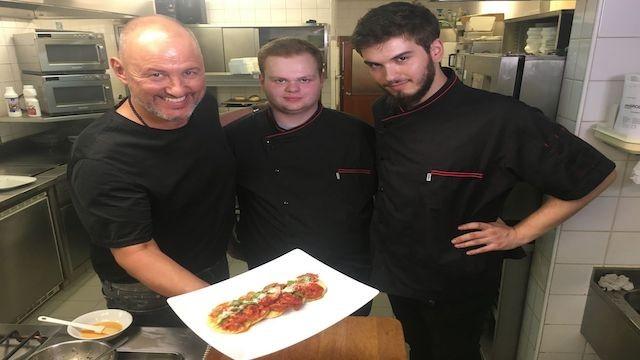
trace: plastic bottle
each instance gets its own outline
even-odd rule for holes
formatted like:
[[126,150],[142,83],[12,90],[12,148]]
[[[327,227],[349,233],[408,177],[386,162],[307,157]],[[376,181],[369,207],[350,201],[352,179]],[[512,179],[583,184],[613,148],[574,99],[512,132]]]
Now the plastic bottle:
[[37,98],[37,93],[33,85],[24,85],[23,89],[23,93],[25,101],[25,105],[27,116],[32,117],[41,117],[41,111],[39,102]]
[[22,112],[19,105],[19,96],[11,86],[7,86],[5,90],[4,97],[6,102],[7,108],[7,112],[9,117],[22,117]]

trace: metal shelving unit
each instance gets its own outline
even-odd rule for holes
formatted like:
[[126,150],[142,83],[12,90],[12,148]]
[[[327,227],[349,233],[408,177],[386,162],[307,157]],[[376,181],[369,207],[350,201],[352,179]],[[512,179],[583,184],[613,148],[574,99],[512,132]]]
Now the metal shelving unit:
[[31,124],[40,123],[49,123],[67,121],[81,120],[90,119],[96,119],[102,116],[103,112],[97,113],[78,114],[66,115],[54,116],[32,117],[9,117],[5,116],[0,118],[0,123],[27,123]]

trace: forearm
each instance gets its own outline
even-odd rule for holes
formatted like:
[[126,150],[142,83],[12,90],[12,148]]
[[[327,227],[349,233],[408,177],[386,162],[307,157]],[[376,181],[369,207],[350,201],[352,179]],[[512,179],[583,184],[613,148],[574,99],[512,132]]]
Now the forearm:
[[549,197],[540,208],[515,226],[514,228],[520,243],[524,244],[532,241],[569,218],[585,206],[609,186],[614,180],[617,172],[613,171],[593,190],[588,194],[580,199],[567,201],[553,197]]
[[209,284],[196,276],[177,263],[161,251],[154,240],[150,240],[149,242],[119,249],[112,249],[116,262],[130,275],[157,293],[167,297],[178,295],[208,286]]

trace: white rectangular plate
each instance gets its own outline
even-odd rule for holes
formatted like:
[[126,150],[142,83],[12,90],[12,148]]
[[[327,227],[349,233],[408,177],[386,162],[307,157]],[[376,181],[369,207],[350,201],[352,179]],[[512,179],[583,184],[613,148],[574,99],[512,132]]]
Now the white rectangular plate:
[[29,184],[35,182],[37,179],[34,177],[22,176],[4,175],[0,175],[0,190],[12,189],[13,188]]
[[[185,324],[212,347],[234,359],[250,359],[266,355],[293,345],[314,335],[343,319],[364,305],[378,294],[378,290],[361,283],[333,269],[299,249],[295,249],[277,259],[227,280],[193,292],[169,298],[168,303]],[[256,291],[273,282],[284,283],[306,273],[316,273],[327,286],[327,291],[324,297],[318,300],[306,303],[299,311],[292,310],[274,319],[265,319],[251,327],[247,332],[236,334],[225,334],[214,331],[207,324],[208,315],[215,306],[243,295],[250,291]]]

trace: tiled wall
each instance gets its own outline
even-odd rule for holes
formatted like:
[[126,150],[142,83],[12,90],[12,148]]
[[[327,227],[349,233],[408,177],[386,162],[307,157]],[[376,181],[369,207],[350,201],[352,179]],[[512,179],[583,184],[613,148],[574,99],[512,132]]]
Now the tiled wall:
[[[311,18],[319,23],[329,24],[329,31],[332,32],[332,8],[336,0],[206,0],[208,23],[218,26],[268,26],[301,25]],[[323,104],[328,107],[335,108],[337,96],[334,87],[335,72],[336,68],[334,62],[328,60],[327,69],[328,76],[321,95]],[[249,87],[219,87],[216,94],[219,101],[224,101],[230,97],[239,95],[246,96],[257,94],[264,96],[260,89]],[[327,56],[331,60],[336,50],[335,46],[330,46]]]
[[[537,333],[523,330],[520,344],[528,349],[519,348],[519,360],[544,359],[592,360],[599,358],[580,333],[581,325],[592,268],[596,266],[640,266],[640,185],[633,184],[629,178],[631,170],[640,159],[638,155],[631,155],[605,144],[594,138],[592,128],[595,123],[611,121],[611,115],[621,97],[624,74],[631,72],[640,72],[640,28],[634,14],[638,4],[636,0],[577,0],[575,13],[557,120],[562,124],[602,152],[617,165],[618,179],[599,197],[573,217],[560,226],[556,235],[550,262],[536,269],[535,258],[530,282],[530,291],[537,295],[544,294],[540,319],[535,318],[537,309],[528,307],[524,318],[538,320],[529,322],[529,328],[538,328]],[[538,282],[536,273],[548,273],[550,282],[546,284]]]

